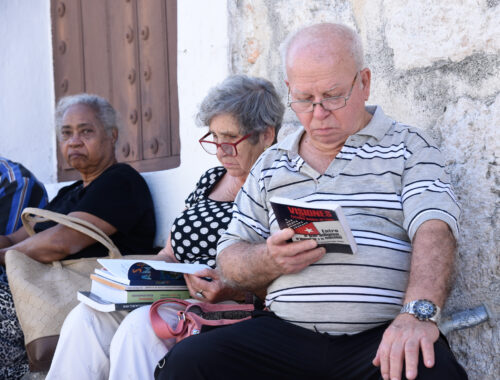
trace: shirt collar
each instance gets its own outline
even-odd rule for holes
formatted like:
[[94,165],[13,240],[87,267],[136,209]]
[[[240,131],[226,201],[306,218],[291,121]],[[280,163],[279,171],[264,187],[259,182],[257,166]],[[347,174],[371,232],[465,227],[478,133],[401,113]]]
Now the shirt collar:
[[356,133],[356,135],[362,135],[374,137],[375,139],[380,140],[384,137],[393,123],[393,120],[387,117],[380,106],[366,106],[366,111],[373,115],[370,121],[363,129]]

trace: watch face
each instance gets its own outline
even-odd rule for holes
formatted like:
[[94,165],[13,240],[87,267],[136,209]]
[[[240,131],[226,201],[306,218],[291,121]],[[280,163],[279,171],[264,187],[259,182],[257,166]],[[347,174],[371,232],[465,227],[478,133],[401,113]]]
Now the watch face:
[[413,311],[415,316],[420,320],[428,320],[434,316],[436,314],[437,310],[436,306],[432,301],[426,300],[419,300],[417,301],[416,301],[413,307]]

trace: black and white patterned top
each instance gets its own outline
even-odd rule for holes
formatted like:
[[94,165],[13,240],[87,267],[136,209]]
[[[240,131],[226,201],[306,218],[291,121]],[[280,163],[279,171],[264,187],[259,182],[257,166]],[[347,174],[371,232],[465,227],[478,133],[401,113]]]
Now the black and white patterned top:
[[221,166],[210,169],[201,176],[194,191],[188,196],[185,202],[186,208],[175,220],[171,229],[171,243],[175,256],[179,262],[194,263],[200,263],[215,267],[216,250],[217,242],[226,229],[231,219],[233,202],[225,202],[215,201],[208,198],[210,193],[216,184],[223,176],[227,170]]

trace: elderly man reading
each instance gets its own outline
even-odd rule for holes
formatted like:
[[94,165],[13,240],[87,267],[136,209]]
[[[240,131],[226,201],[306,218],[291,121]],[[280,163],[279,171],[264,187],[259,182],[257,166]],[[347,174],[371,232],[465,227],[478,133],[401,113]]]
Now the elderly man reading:
[[[289,39],[284,52],[290,106],[303,126],[264,153],[254,166],[237,198],[233,219],[218,245],[218,264],[226,281],[231,285],[256,291],[267,289],[266,304],[268,310],[256,313],[251,320],[186,339],[175,347],[166,358],[165,370],[159,374],[162,379],[387,379],[457,379],[466,378],[465,372],[456,361],[435,323],[436,317],[426,311],[439,311],[445,302],[453,265],[459,208],[444,169],[443,158],[434,143],[418,129],[401,124],[388,118],[379,107],[365,107],[370,92],[371,72],[364,66],[361,43],[357,34],[345,26],[333,24],[319,24],[301,30]],[[268,199],[273,196],[289,197],[313,203],[317,201],[338,203],[342,206],[360,250],[354,255],[326,251],[313,241],[288,242],[294,232],[290,229],[279,230]],[[417,300],[420,306],[415,311],[412,307]]]

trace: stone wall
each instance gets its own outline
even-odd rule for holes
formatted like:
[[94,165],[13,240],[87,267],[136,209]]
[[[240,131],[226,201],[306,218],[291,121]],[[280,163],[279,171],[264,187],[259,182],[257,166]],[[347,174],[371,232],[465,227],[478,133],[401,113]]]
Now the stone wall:
[[[493,320],[473,328],[452,332],[447,336],[459,360],[466,368],[471,379],[500,379],[500,338],[497,318],[499,307],[499,258],[498,229],[500,181],[498,166],[500,151],[499,129],[500,125],[500,0],[425,1],[397,0],[253,0],[229,1],[229,59],[231,72],[267,77],[277,84],[285,100],[286,92],[278,49],[280,41],[290,32],[304,25],[320,22],[342,22],[356,29],[363,38],[367,65],[372,69],[372,92],[369,103],[381,105],[386,113],[399,120],[425,129],[437,140],[448,159],[448,166],[455,189],[463,208],[455,284],[445,309],[448,313],[485,303],[494,314]],[[297,121],[292,112],[287,112],[285,123],[293,126]]]

